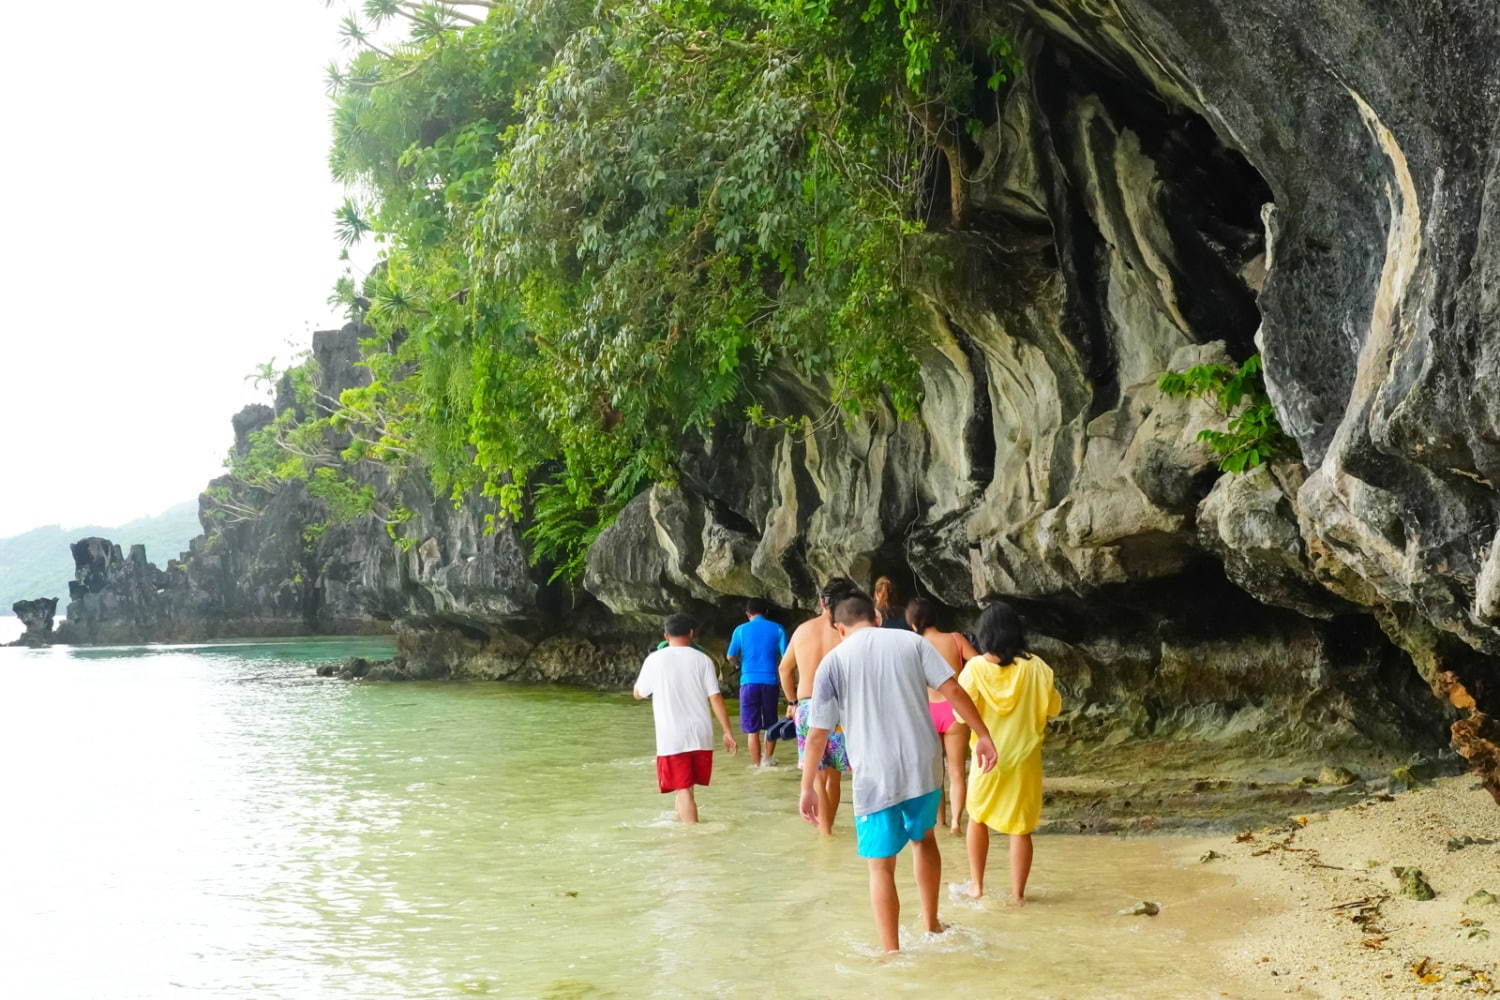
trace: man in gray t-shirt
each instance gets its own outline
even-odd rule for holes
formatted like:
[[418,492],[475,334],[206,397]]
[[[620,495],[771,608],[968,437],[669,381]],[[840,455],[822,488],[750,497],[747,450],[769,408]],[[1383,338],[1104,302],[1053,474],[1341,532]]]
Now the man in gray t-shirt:
[[[877,628],[873,603],[863,594],[841,600],[833,612],[834,624],[844,639],[820,662],[814,683],[807,748],[809,758],[818,761],[831,731],[842,724],[854,782],[855,825],[859,856],[868,859],[871,900],[882,945],[887,952],[899,950],[899,902],[894,879],[895,858],[908,842],[914,842],[914,864],[926,931],[934,934],[944,929],[937,917],[937,896],[941,873],[940,852],[932,831],[941,795],[941,746],[928,708],[927,688],[937,688],[975,735],[974,763],[986,773],[995,765],[995,749],[988,731],[968,695],[959,686],[948,664],[927,641],[914,633]],[[819,803],[811,780],[816,770],[804,770],[800,811],[809,822],[817,823]]]

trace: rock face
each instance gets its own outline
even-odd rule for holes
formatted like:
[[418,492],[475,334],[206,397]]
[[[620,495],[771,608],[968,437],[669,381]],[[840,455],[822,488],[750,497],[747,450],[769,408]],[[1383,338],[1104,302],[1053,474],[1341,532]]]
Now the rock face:
[[38,598],[38,599],[13,602],[12,611],[25,627],[24,633],[10,645],[17,646],[40,647],[50,645],[53,640],[53,622],[58,602],[56,598]]
[[[354,622],[399,621],[407,669],[422,676],[462,675],[618,685],[628,678],[660,614],[686,605],[724,631],[740,597],[763,596],[786,610],[808,607],[822,577],[892,575],[903,592],[931,594],[960,626],[985,602],[1003,596],[1022,607],[1065,690],[1068,732],[1080,740],[1183,737],[1277,748],[1343,745],[1402,752],[1441,741],[1453,714],[1431,691],[1460,684],[1489,734],[1500,705],[1500,423],[1500,347],[1492,328],[1500,304],[1499,199],[1500,9],[1459,0],[1116,0],[1108,4],[1026,0],[967,5],[977,52],[998,29],[1016,37],[1026,70],[997,100],[969,150],[967,229],[955,232],[938,207],[910,262],[929,308],[919,362],[926,393],[919,420],[902,422],[885,409],[788,433],[723,421],[707,439],[687,442],[681,483],[639,495],[591,549],[581,593],[549,586],[529,567],[516,529],[484,534],[484,501],[454,512],[414,476],[391,481],[376,467],[358,474],[416,512],[401,550],[372,522],[331,529],[311,543],[301,537],[311,499],[294,487],[278,493],[258,522],[217,526],[167,578],[174,608],[333,627]],[[1205,404],[1162,398],[1155,381],[1164,370],[1245,357],[1260,348],[1275,409],[1304,456],[1240,477],[1222,476],[1196,433],[1222,419]],[[775,371],[752,390],[767,413],[794,418],[828,411],[827,386]],[[325,388],[358,383],[353,327],[314,340]],[[236,417],[237,440],[275,415],[263,407]]]

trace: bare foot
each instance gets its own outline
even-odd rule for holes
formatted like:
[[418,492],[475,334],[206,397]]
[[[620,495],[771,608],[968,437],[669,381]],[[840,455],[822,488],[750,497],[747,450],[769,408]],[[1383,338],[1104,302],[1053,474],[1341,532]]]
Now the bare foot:
[[1012,908],[1019,908],[1023,907],[1027,904],[1027,900],[1023,897],[1017,897],[1013,896],[1007,901],[1007,905]]
[[965,887],[964,894],[970,898],[977,900],[983,898],[983,887],[979,884],[971,882]]
[[926,929],[925,933],[932,935],[938,935],[943,933],[950,929],[948,925],[939,920],[934,927],[930,926]]
[[957,837],[964,835],[960,825],[952,825],[949,829],[950,835]]

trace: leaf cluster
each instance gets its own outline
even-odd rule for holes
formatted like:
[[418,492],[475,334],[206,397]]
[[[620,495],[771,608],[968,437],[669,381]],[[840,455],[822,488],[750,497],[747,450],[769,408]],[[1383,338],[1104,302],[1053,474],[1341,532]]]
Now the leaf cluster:
[[1195,366],[1180,372],[1166,372],[1157,380],[1160,391],[1168,397],[1210,399],[1228,420],[1226,430],[1203,429],[1198,435],[1220,458],[1220,469],[1232,473],[1244,473],[1275,458],[1297,456],[1296,443],[1282,430],[1265,387],[1261,356],[1257,352],[1239,366],[1224,363]]
[[303,526],[303,545],[312,546],[329,526],[373,517],[396,536],[395,528],[410,519],[413,513],[400,504],[384,501],[371,483],[359,481],[354,472],[373,454],[393,454],[365,435],[366,425],[357,422],[356,395],[346,404],[319,391],[317,363],[305,355],[281,372],[268,362],[252,378],[258,383],[277,387],[278,409],[270,423],[247,434],[243,446],[231,449],[224,461],[228,476],[205,491],[210,501],[206,514],[219,527],[260,517],[273,497],[290,484],[301,484],[323,510],[326,518]]
[[[382,261],[370,275],[342,282],[334,295],[377,332],[365,348],[372,384],[344,394],[333,420],[359,460],[420,464],[456,501],[480,489],[513,518],[528,518],[534,557],[566,576],[576,575],[586,548],[625,502],[651,482],[673,482],[683,438],[758,407],[773,369],[822,383],[846,414],[882,402],[903,416],[915,413],[921,390],[912,351],[927,327],[908,275],[940,141],[972,116],[975,91],[1000,86],[1017,68],[1009,40],[997,35],[977,61],[959,45],[961,4],[928,0],[533,0],[493,4],[425,26],[399,45],[381,47],[357,24],[347,33],[354,55],[334,72],[334,173],[355,192],[334,216],[342,241],[376,240]],[[395,18],[404,5],[366,4],[368,18]]]

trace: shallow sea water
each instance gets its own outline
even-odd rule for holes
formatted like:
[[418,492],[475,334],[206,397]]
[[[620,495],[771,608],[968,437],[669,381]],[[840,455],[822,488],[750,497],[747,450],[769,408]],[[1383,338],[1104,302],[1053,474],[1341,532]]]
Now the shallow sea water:
[[[970,996],[1060,998],[1245,996],[1222,981],[1214,955],[1255,910],[1223,877],[1192,863],[1203,847],[1183,838],[1038,837],[1031,905],[1021,910],[945,896],[940,913],[953,929],[888,961],[876,957],[862,862],[855,858],[846,790],[836,838],[824,842],[795,815],[796,768],[751,770],[742,756],[716,755],[714,785],[699,792],[702,825],[683,829],[655,788],[650,707],[623,696],[489,684],[355,684],[313,677],[312,663],[386,650],[381,639],[317,639],[175,647],[0,650],[0,767],[5,805],[0,844],[0,998],[513,998]],[[961,841],[942,834],[946,885],[967,877]],[[1118,910],[1144,897],[1164,906],[1157,918],[1118,917]],[[897,868],[909,925],[917,907],[907,859]],[[1005,882],[1003,847],[991,860],[996,890]]]

